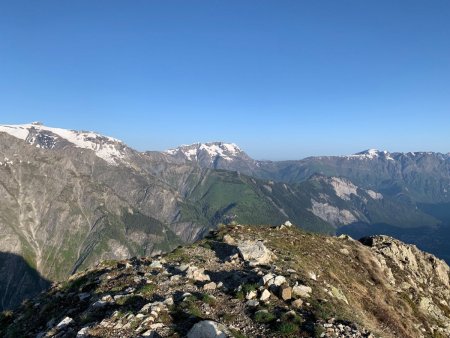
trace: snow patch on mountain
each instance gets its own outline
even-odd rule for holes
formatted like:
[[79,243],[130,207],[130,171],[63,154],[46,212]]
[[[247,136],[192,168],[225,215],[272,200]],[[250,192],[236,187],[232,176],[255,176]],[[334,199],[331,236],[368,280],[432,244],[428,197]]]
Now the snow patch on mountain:
[[67,141],[78,148],[93,150],[97,156],[103,159],[113,165],[118,165],[124,157],[123,152],[118,148],[123,148],[124,144],[120,140],[110,137],[105,136],[92,132],[78,131],[49,127],[43,125],[35,122],[35,123],[19,125],[0,125],[0,132],[4,132],[10,135],[23,140],[31,144],[35,144],[38,137],[41,142],[36,144],[37,147],[42,147],[52,149],[55,145],[58,137]]
[[385,150],[381,151],[376,149],[369,149],[362,152],[356,153],[357,154],[342,156],[348,159],[367,159],[371,160],[381,158],[385,158],[383,159],[394,161],[394,159],[389,152]]
[[199,156],[205,154],[210,157],[212,162],[219,157],[225,160],[230,161],[236,156],[240,154],[242,151],[237,145],[233,143],[217,142],[212,142],[208,143],[198,143],[190,145],[184,145],[174,149],[170,149],[165,152],[171,155],[176,155],[181,154],[189,160],[194,161],[198,160]]

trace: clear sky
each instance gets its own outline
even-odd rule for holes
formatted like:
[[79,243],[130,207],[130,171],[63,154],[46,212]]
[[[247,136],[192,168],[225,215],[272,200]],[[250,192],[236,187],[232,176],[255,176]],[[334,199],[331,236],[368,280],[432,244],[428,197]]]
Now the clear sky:
[[138,150],[162,150],[182,144],[218,140],[237,143],[256,159],[296,159],[311,155],[348,154],[371,148],[394,151],[412,151],[427,150],[450,152],[450,0],[379,0],[301,1],[235,0],[176,1],[54,0],[0,1],[0,124],[25,123],[38,120],[49,126],[96,131],[119,138]]

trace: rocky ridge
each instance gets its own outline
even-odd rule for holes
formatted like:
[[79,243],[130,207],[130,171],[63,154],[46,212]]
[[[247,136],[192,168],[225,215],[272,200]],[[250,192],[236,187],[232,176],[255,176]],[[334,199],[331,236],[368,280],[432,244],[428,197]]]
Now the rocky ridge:
[[169,254],[152,258],[136,258],[120,261],[105,261],[95,267],[75,274],[65,282],[56,284],[47,292],[32,300],[26,301],[18,310],[1,313],[0,321],[0,335],[7,337],[226,337],[445,337],[450,334],[449,281],[449,267],[442,261],[411,246],[386,236],[369,237],[357,242],[347,236],[333,237],[303,232],[287,222],[277,227],[235,226],[222,227],[194,245],[179,247]]

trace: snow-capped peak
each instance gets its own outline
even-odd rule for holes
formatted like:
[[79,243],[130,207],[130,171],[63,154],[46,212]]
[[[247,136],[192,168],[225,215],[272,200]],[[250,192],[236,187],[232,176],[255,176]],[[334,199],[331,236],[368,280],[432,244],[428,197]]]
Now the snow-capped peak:
[[212,162],[218,157],[228,161],[232,160],[236,156],[243,152],[237,145],[233,143],[217,142],[210,142],[208,143],[197,143],[190,145],[184,145],[174,149],[170,149],[165,152],[171,155],[182,155],[189,160],[194,161],[198,160],[199,156],[204,155],[208,155],[211,159]]
[[32,122],[34,123],[19,125],[0,125],[0,132],[4,132],[23,140],[30,144],[33,144],[40,148],[46,148],[51,149],[55,147],[57,141],[64,140],[72,144],[78,148],[93,150],[97,156],[116,166],[124,156],[121,151],[125,146],[120,140],[110,137],[101,135],[94,132],[78,131],[70,130],[59,128],[48,127],[39,122]]
[[349,158],[370,159],[384,158],[388,160],[394,160],[389,152],[385,150],[381,151],[376,149],[370,149],[357,153],[353,155],[345,156],[345,157]]

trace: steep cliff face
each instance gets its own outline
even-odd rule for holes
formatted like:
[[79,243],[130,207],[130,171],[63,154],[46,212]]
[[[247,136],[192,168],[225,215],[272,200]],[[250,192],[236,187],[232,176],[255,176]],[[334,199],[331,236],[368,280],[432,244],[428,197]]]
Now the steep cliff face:
[[7,337],[61,337],[144,337],[148,336],[175,337],[276,337],[382,337],[391,338],[446,337],[450,336],[449,279],[449,267],[442,260],[392,238],[384,236],[366,238],[360,242],[345,236],[332,237],[304,232],[287,222],[278,227],[236,226],[223,227],[193,245],[180,247],[169,254],[157,257],[104,262],[93,268],[76,274],[66,281],[55,285],[46,293],[24,304],[17,311],[4,313],[0,317],[0,335]]

